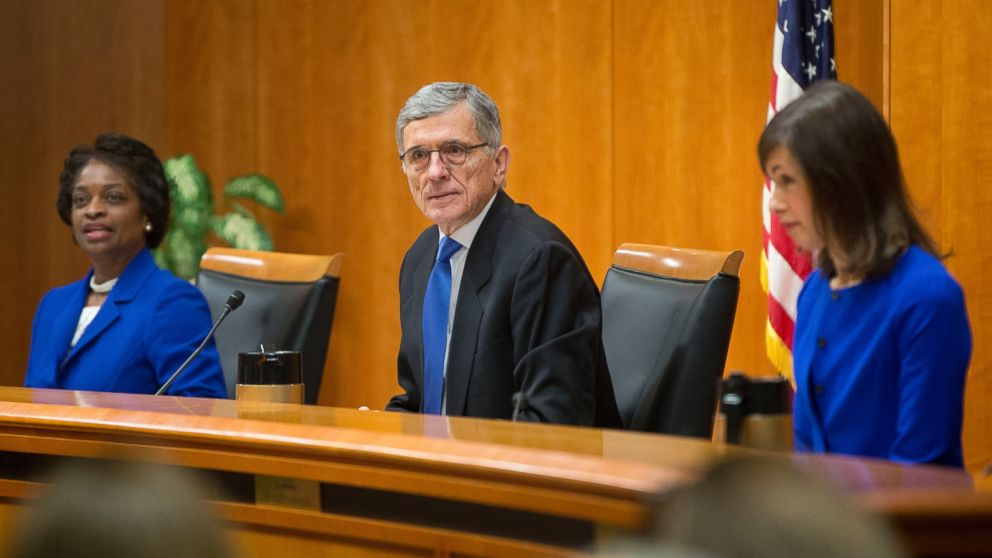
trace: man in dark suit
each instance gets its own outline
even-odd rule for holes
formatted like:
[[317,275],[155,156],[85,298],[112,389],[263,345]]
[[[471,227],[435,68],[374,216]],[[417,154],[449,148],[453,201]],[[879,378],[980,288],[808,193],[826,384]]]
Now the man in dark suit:
[[620,427],[620,422],[601,339],[601,314],[598,289],[576,248],[558,228],[525,205],[517,204],[503,191],[510,159],[509,147],[503,145],[498,110],[493,101],[473,84],[433,83],[421,89],[406,102],[397,119],[396,141],[411,193],[420,210],[434,223],[419,236],[404,258],[400,276],[402,338],[398,361],[398,379],[405,392],[392,398],[386,410],[524,420],[570,424]]

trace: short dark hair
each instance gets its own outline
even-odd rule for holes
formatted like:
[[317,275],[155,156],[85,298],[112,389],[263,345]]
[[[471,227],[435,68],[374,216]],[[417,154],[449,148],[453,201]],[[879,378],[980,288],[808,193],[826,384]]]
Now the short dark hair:
[[[759,161],[764,170],[771,152],[778,146],[786,147],[799,164],[810,189],[815,224],[824,241],[835,243],[847,259],[845,272],[867,279],[885,276],[908,246],[915,244],[936,257],[941,257],[933,241],[918,221],[907,192],[895,141],[884,118],[869,100],[851,86],[835,81],[821,81],[810,87],[805,94],[776,114],[762,133],[758,146]],[[816,264],[827,277],[833,277],[838,271],[827,250],[820,250]]]
[[153,150],[143,142],[122,134],[106,133],[98,135],[93,146],[81,145],[74,148],[67,156],[60,176],[59,189],[56,206],[60,218],[67,224],[71,224],[72,191],[81,170],[91,161],[97,160],[125,173],[139,198],[142,211],[151,224],[152,230],[146,233],[146,245],[150,248],[156,248],[162,241],[169,223],[170,205],[169,188],[161,162]]

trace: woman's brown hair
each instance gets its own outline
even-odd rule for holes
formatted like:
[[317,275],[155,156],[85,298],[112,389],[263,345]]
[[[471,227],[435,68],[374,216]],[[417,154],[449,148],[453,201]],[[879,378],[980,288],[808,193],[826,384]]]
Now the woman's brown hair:
[[[895,141],[883,117],[867,98],[848,85],[834,81],[822,81],[811,86],[804,95],[780,111],[767,125],[758,143],[759,159],[763,170],[772,150],[779,146],[785,147],[800,165],[809,186],[816,226],[823,239],[843,253],[846,273],[866,279],[884,276],[891,270],[899,256],[914,243],[936,257],[941,257],[934,242],[919,223],[906,190]],[[827,277],[833,277],[838,270],[828,250],[819,251],[816,264]]]

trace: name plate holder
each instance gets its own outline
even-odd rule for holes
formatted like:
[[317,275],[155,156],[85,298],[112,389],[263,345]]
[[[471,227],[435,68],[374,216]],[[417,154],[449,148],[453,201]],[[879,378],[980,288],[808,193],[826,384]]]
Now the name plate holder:
[[[238,353],[238,382],[236,388],[236,399],[238,403],[238,417],[243,418],[284,422],[300,422],[301,409],[282,405],[270,405],[276,403],[302,405],[304,401],[304,388],[300,353],[296,351],[263,352]],[[255,475],[254,483],[255,503],[316,511],[321,511],[320,482],[281,476]]]

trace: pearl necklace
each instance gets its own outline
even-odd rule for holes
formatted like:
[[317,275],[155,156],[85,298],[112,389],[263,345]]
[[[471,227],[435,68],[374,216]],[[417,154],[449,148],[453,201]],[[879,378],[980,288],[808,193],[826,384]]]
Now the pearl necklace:
[[91,291],[97,294],[104,294],[109,293],[116,284],[119,278],[115,278],[102,283],[96,283],[95,276],[91,276],[89,283]]

